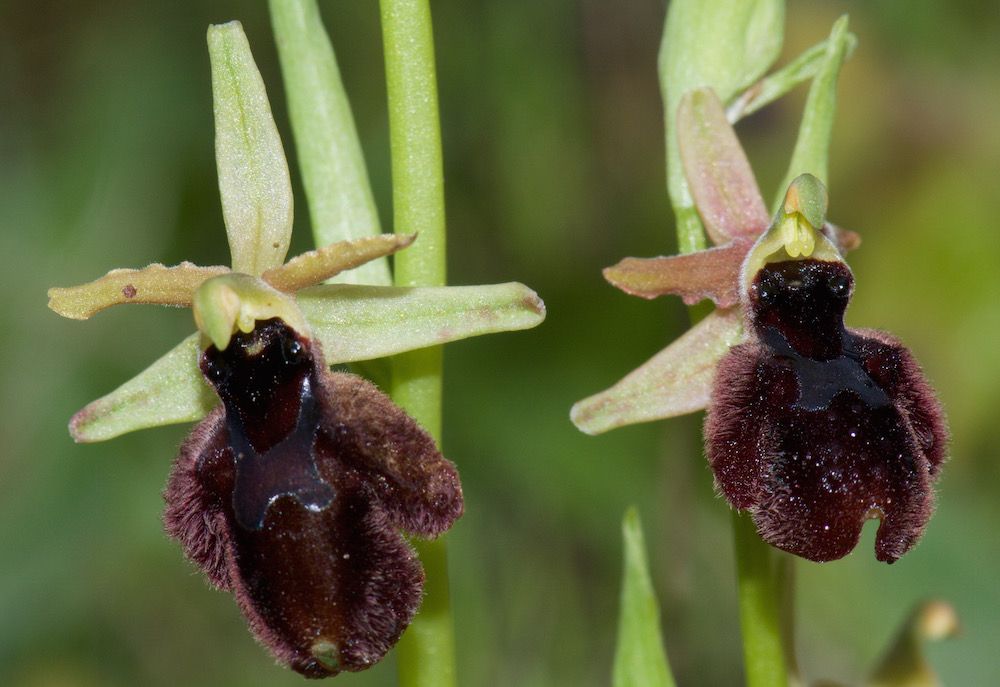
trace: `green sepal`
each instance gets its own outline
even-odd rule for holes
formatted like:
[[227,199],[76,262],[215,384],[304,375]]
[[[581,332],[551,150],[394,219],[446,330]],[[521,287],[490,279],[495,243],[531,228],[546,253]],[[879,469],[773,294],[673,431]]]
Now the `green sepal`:
[[571,410],[571,419],[580,430],[588,434],[598,434],[622,426],[678,416],[704,409],[709,401],[717,363],[742,336],[742,317],[737,307],[724,310],[716,310],[661,351],[610,388],[576,403]]
[[153,427],[199,420],[218,403],[218,398],[202,377],[197,362],[201,351],[199,334],[195,333],[188,337],[142,372],[107,395],[92,402],[74,415],[69,424],[69,431],[75,441],[87,443],[107,440],[129,432]]
[[[848,30],[848,18],[845,14],[834,23],[828,41],[824,60],[811,84],[792,157],[785,176],[778,188],[780,194],[801,174],[810,173],[824,183],[828,183],[828,157],[836,106],[836,94],[837,82],[841,67],[847,55],[851,40]],[[773,207],[777,210],[783,196],[779,194]]]
[[[336,364],[372,359],[484,334],[532,328],[545,319],[544,304],[533,291],[518,283],[482,286],[409,288],[345,285],[323,285],[306,289],[298,293],[298,302],[312,336],[321,343],[328,364]],[[204,416],[218,401],[198,370],[199,334],[194,334],[137,376],[76,414],[71,422],[69,431],[78,442],[103,441],[134,430],[197,420]],[[260,302],[254,302],[252,291],[241,287],[236,293],[237,301],[226,306],[232,279],[253,280],[248,276],[232,274],[218,278],[223,288],[209,287],[208,310],[218,322],[201,325],[222,341],[232,322],[280,316],[287,310],[274,310],[272,297],[263,289]],[[275,291],[282,298],[290,297]]]
[[288,168],[278,131],[273,118],[262,78],[253,59],[247,39],[240,23],[234,22],[210,26],[207,34],[211,65],[216,137],[215,146],[221,200],[234,271],[258,276],[266,270],[282,264],[289,247],[293,214],[292,192]]
[[518,282],[497,285],[434,287],[387,287],[340,284],[321,285],[302,290],[297,295],[299,305],[310,324],[314,336],[321,342],[328,364],[373,359],[489,333],[526,329],[538,325],[545,317],[544,305],[535,292]]

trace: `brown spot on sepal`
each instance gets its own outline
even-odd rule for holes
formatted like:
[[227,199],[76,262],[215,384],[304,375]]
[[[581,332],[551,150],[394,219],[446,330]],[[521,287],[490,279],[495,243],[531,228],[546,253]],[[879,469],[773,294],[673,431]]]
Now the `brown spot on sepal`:
[[[380,660],[397,640],[419,606],[424,575],[417,558],[398,530],[427,538],[442,533],[463,513],[461,486],[454,466],[440,455],[431,437],[370,383],[354,375],[327,371],[316,343],[298,336],[278,319],[259,324],[252,334],[238,334],[222,354],[210,347],[203,359],[203,368],[225,403],[199,424],[182,447],[166,492],[165,526],[215,586],[233,591],[254,635],[284,663],[309,677],[324,677],[346,670],[361,670]],[[268,475],[271,457],[287,458],[286,443],[298,448],[307,435],[309,454]],[[247,451],[254,453],[256,490],[237,490]],[[239,461],[232,437],[242,432],[246,438]],[[255,516],[263,488],[265,505],[259,527]],[[306,420],[315,411],[315,428]]]
[[138,293],[136,287],[132,284],[126,284],[122,289],[122,295],[127,299],[131,299],[135,298]]
[[933,509],[933,485],[946,452],[947,432],[939,404],[910,352],[893,338],[880,332],[845,329],[842,318],[854,284],[849,269],[841,263],[802,260],[766,264],[752,282],[748,315],[750,340],[734,347],[718,366],[706,424],[707,450],[718,488],[736,508],[750,511],[762,537],[776,547],[818,562],[841,558],[855,547],[865,520],[874,516],[881,520],[876,539],[876,556],[892,563],[912,547],[922,533]]

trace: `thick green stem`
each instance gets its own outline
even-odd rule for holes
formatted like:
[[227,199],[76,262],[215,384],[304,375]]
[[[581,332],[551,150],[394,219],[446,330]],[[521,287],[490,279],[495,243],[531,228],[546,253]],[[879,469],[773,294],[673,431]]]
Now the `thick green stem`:
[[[396,256],[394,281],[397,286],[445,285],[445,224],[443,174],[431,16],[428,0],[380,0],[385,55],[393,183],[394,232],[420,234],[414,245]],[[453,621],[451,613],[445,541],[441,540],[416,545],[426,572],[425,597],[419,613],[397,646],[400,683],[406,687],[450,687],[455,684]],[[440,442],[442,357],[440,347],[406,353],[392,359],[392,397],[413,416]]]
[[738,590],[747,687],[786,687],[789,683],[782,629],[781,594],[777,580],[776,552],[761,540],[752,521],[747,515],[733,512],[733,529],[738,578]]

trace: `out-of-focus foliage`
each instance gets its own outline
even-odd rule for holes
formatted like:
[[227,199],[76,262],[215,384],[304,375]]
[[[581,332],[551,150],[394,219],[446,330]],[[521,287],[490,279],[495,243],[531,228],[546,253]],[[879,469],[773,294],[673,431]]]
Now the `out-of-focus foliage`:
[[[469,509],[450,536],[460,675],[466,685],[605,685],[613,653],[620,575],[619,514],[634,501],[643,515],[654,586],[663,606],[664,634],[679,685],[737,683],[740,652],[726,505],[714,496],[694,417],[586,437],[566,417],[572,401],[611,383],[686,327],[682,303],[633,299],[604,284],[599,270],[621,256],[675,253],[663,160],[662,112],[655,68],[663,11],[661,0],[557,2],[434,4],[449,215],[449,282],[459,284],[518,280],[534,287],[547,303],[549,319],[537,330],[451,345],[446,354],[444,451],[461,469]],[[272,99],[300,207],[305,207],[264,3],[7,2],[0,13],[0,255],[4,257],[0,461],[0,685],[301,685],[255,646],[229,596],[210,591],[160,530],[160,492],[185,426],[148,431],[94,446],[73,446],[64,425],[74,410],[130,377],[191,329],[190,313],[118,308],[84,324],[62,320],[45,308],[46,286],[84,282],[118,264],[177,263],[195,254],[205,265],[228,262],[213,154],[210,72],[204,37],[208,23],[242,19]],[[827,3],[803,0],[788,5],[784,61],[824,37],[836,15],[847,10],[860,44],[842,72],[829,180],[831,220],[863,233],[864,245],[850,257],[858,284],[848,323],[889,329],[909,343],[940,391],[954,431],[953,456],[940,486],[938,510],[919,546],[893,567],[870,557],[871,532],[855,554],[834,564],[799,566],[801,663],[807,676],[858,682],[915,601],[930,596],[951,600],[963,622],[962,637],[930,647],[930,659],[946,684],[998,684],[1000,668],[993,658],[1000,593],[986,571],[998,568],[1000,355],[1000,264],[993,225],[1000,214],[997,14],[992,0]],[[324,3],[324,12],[356,116],[384,226],[391,229],[387,134],[378,11],[374,3]],[[774,195],[797,129],[805,89],[737,125],[766,198]],[[393,685],[395,674],[388,662],[364,674],[336,678],[343,685]],[[305,212],[299,214],[291,254],[308,249]]]

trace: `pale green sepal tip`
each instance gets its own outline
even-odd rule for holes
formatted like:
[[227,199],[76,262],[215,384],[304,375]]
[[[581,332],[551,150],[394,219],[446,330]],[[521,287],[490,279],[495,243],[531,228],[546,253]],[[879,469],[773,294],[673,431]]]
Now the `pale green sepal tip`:
[[189,336],[143,371],[108,394],[92,402],[74,415],[69,424],[70,433],[76,442],[88,443],[108,440],[133,431],[155,427],[198,420],[205,416],[218,402],[218,398],[204,380],[198,367],[199,335],[195,333]]
[[674,417],[704,409],[709,403],[716,366],[720,359],[743,337],[742,317],[737,307],[715,310],[669,345],[611,387],[578,402],[571,408],[570,419],[584,433],[595,435],[623,426]]
[[258,278],[236,272],[206,280],[196,292],[193,303],[194,318],[199,330],[218,350],[225,350],[234,332],[239,331],[247,333],[253,330],[257,321],[279,318],[294,329],[308,336],[309,328],[293,297],[275,289]]

